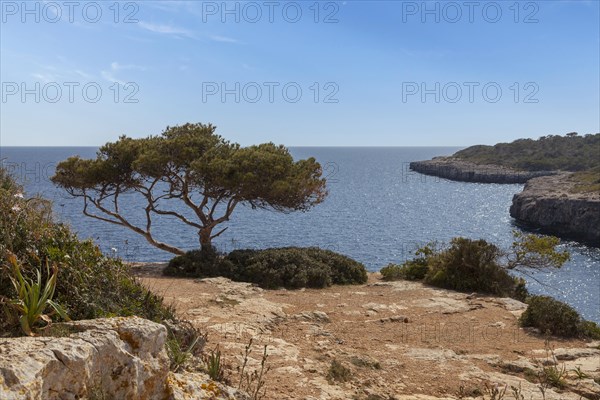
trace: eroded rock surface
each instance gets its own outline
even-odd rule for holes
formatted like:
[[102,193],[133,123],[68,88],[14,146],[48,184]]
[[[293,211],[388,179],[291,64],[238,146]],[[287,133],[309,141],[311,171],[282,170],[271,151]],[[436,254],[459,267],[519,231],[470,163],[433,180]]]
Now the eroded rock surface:
[[510,215],[520,222],[533,226],[549,233],[581,240],[588,242],[596,246],[600,246],[600,193],[572,193],[571,189],[575,185],[569,178],[569,174],[561,174],[556,176],[532,179],[526,184],[522,192],[515,195],[510,208]]
[[[370,274],[368,283],[360,286],[338,286],[316,290],[262,290],[251,285],[219,278],[196,281],[145,275],[143,280],[177,306],[178,310],[209,334],[209,347],[219,345],[233,382],[238,381],[238,367],[243,364],[245,348],[253,340],[247,363],[248,372],[260,369],[264,346],[267,346],[269,371],[266,378],[267,400],[290,399],[336,400],[405,399],[424,400],[491,397],[484,391],[496,385],[509,385],[505,399],[512,399],[510,385],[520,388],[526,399],[542,399],[537,376],[549,356],[545,338],[518,326],[518,317],[527,306],[515,300],[463,293],[429,287],[416,282],[381,282],[379,274]],[[600,379],[600,343],[588,343],[578,340],[563,340],[552,344],[559,366],[566,368],[566,389],[546,388],[546,399],[593,399],[593,392],[599,388],[594,379]],[[346,375],[331,370],[334,360],[350,372]],[[577,366],[587,376],[579,380],[573,371]]]
[[132,317],[70,322],[66,325],[77,331],[65,337],[29,337],[0,339],[0,399],[7,400],[16,399],[75,399],[96,396],[96,398],[141,399],[164,399],[166,395],[165,380],[168,372],[169,360],[164,346],[167,335],[166,327],[137,317]]

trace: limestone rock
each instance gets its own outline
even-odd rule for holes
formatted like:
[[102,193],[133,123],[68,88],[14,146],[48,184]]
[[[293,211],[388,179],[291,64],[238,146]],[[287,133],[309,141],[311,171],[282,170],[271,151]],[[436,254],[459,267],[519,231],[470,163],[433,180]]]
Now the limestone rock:
[[478,164],[451,157],[435,157],[433,160],[410,162],[410,169],[423,174],[435,176],[457,181],[488,183],[501,183],[505,184],[520,183],[524,183],[528,180],[535,177],[551,175],[555,172],[547,171],[521,171],[496,165],[486,165]]
[[165,381],[169,366],[169,361],[165,348],[167,333],[165,326],[140,318],[132,317],[78,321],[65,324],[78,332],[65,337],[34,337],[8,338],[0,341],[0,398],[4,400],[19,399],[70,399],[85,398],[92,395],[102,395],[108,398],[131,399],[165,399]]
[[179,374],[169,373],[167,380],[169,395],[169,400],[193,400],[202,399],[225,400],[250,400],[250,398],[246,393],[211,380],[208,375],[201,373],[184,372]]
[[510,215],[522,223],[534,226],[545,232],[586,241],[596,245],[600,244],[600,195],[591,193],[579,194],[570,193],[569,188],[574,185],[569,179],[569,174],[561,174],[556,176],[533,179],[527,182],[523,191],[514,196],[510,210]]
[[301,320],[310,321],[320,323],[325,323],[330,322],[330,318],[329,317],[325,312],[319,311],[314,311],[310,312],[304,312],[297,314],[294,315],[293,318]]

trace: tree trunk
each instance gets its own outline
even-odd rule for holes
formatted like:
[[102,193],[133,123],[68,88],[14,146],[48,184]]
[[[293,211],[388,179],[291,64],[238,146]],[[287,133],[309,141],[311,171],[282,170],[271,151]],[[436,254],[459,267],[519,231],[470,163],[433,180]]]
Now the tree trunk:
[[212,227],[205,227],[200,230],[198,234],[200,243],[200,248],[202,252],[206,252],[211,250],[213,249],[211,241]]

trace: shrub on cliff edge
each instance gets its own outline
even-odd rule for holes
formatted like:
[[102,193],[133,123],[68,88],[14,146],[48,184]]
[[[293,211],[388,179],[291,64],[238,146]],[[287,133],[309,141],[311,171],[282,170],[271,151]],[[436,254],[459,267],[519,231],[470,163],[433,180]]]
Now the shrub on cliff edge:
[[570,306],[549,296],[532,295],[527,299],[528,307],[521,316],[519,321],[522,326],[527,327],[534,327],[540,330],[541,333],[554,335],[564,337],[583,337],[595,339],[600,339],[600,328],[594,322],[583,320],[577,311]]
[[200,251],[191,251],[182,256],[178,256],[171,260],[164,272],[167,275],[206,277],[223,276],[234,280],[254,283],[264,288],[272,289],[282,287],[293,289],[305,287],[316,288],[328,287],[334,284],[359,284],[367,282],[367,273],[363,264],[335,252],[312,247],[310,248],[288,247],[260,250],[236,250],[226,255],[216,255],[208,260]]
[[509,270],[525,271],[531,269],[560,268],[569,258],[568,252],[556,250],[560,240],[554,237],[525,234],[515,231],[514,235],[515,239],[509,251],[504,251],[484,240],[474,240],[460,237],[452,239],[449,246],[439,249],[432,243],[418,250],[414,259],[407,261],[401,266],[391,264],[381,270],[384,280],[406,279],[411,280],[422,280],[431,285],[459,291],[473,291],[500,296],[509,296],[524,302],[528,295],[525,279],[511,276]]

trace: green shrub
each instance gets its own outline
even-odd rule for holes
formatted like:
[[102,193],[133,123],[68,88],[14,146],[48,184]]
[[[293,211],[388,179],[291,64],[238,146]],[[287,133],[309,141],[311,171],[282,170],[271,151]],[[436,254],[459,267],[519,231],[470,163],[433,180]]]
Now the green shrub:
[[513,290],[513,294],[512,296],[513,298],[522,302],[526,302],[527,298],[529,297],[529,293],[527,288],[526,287],[526,280],[522,278],[514,278],[515,285]]
[[416,280],[423,280],[429,270],[427,259],[423,258],[419,258],[407,261],[400,266],[394,264],[390,264],[380,270],[383,280],[390,281],[398,280],[402,279],[415,281]]
[[527,309],[520,318],[520,324],[525,327],[534,327],[540,330],[541,333],[564,337],[586,337],[596,339],[600,338],[600,327],[593,322],[583,320],[575,309],[568,305],[549,296],[542,296],[534,295],[529,297],[527,301],[528,305]]
[[204,277],[223,276],[234,280],[254,283],[264,288],[272,289],[282,287],[293,289],[305,287],[316,288],[328,287],[334,284],[359,284],[367,281],[367,273],[364,265],[347,257],[328,250],[313,248],[286,247],[261,250],[236,250],[225,256],[217,256],[210,258],[203,255],[201,251],[192,251],[173,259],[165,271],[166,274]]
[[[209,250],[194,250],[187,252],[183,255],[174,257],[168,264],[163,273],[169,276],[198,277],[198,276],[209,277],[221,276],[223,273],[223,268],[227,268],[228,263],[223,263],[223,256],[218,254],[216,250],[213,248]],[[226,273],[229,276],[232,272],[230,267]]]
[[583,336],[589,338],[596,340],[600,340],[600,326],[594,322],[585,320],[581,323],[580,329]]
[[[100,317],[137,315],[157,322],[174,317],[173,311],[165,306],[162,299],[145,288],[131,275],[128,267],[118,260],[104,256],[96,245],[90,240],[82,241],[66,226],[53,221],[50,202],[40,198],[26,198],[23,194],[23,189],[0,167],[0,296],[10,299],[18,298],[11,280],[12,269],[8,260],[8,254],[14,254],[19,263],[23,279],[37,281],[37,274],[40,265],[56,265],[58,270],[54,295],[54,300],[65,308],[67,315],[74,320]],[[0,308],[0,335],[16,334],[15,327],[11,325],[14,319],[9,315],[9,307]],[[41,281],[46,282],[49,278],[49,272],[41,270]]]
[[474,240],[463,238],[453,238],[449,248],[429,257],[429,270],[425,277],[425,282],[432,285],[460,291],[475,291],[502,296],[513,296],[518,280],[510,275],[497,261],[501,253],[498,247],[483,240]]
[[388,281],[394,281],[398,280],[405,279],[403,271],[403,267],[399,265],[390,263],[385,267],[381,268],[380,272],[383,280]]
[[566,304],[547,296],[541,296],[533,295],[528,300],[529,308],[521,315],[520,322],[522,326],[538,328],[542,333],[548,333],[559,336],[572,337],[577,335],[581,321],[579,314],[573,308]]

